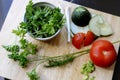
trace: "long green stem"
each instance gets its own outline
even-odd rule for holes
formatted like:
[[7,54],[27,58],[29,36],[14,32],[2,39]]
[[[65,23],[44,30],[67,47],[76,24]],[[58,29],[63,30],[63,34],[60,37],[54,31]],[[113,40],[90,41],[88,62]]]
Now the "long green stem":
[[[78,54],[82,55],[88,53],[90,49],[86,49],[84,50],[83,50],[76,52],[66,54],[58,56],[51,57],[47,56],[37,56],[40,58],[36,59],[37,58],[30,60],[30,62],[43,60],[47,60],[57,58],[67,56],[73,56]],[[84,54],[84,52],[85,52],[85,53]]]
[[38,63],[34,68],[35,70],[38,66],[39,65],[47,61],[42,61]]

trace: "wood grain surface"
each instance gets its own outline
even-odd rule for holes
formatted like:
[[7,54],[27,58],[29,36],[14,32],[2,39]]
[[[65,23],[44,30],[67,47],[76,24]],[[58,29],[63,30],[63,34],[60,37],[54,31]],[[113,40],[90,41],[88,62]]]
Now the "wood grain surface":
[[[18,63],[11,60],[7,57],[8,52],[5,51],[1,46],[2,45],[6,45],[11,44],[18,39],[15,35],[11,33],[12,29],[16,29],[20,22],[23,21],[25,10],[26,5],[28,4],[29,0],[14,0],[12,4],[9,12],[3,26],[1,31],[0,34],[0,76],[6,77],[13,80],[28,80],[28,78],[26,74],[26,72],[33,70],[31,69],[39,62],[30,63],[28,67],[23,69],[18,64]],[[38,66],[37,71],[40,77],[40,80],[81,80],[83,76],[80,72],[80,69],[83,64],[89,60],[90,60],[89,55],[89,53],[78,58],[76,58],[73,62],[68,64],[64,66],[53,68],[44,68],[43,65]],[[46,42],[40,41],[35,40],[27,35],[26,36],[27,39],[38,45],[38,50],[39,48],[37,55],[43,55],[52,56],[65,54],[78,51],[78,50],[73,47],[72,44],[67,42],[67,31],[64,25],[62,29],[62,30],[58,36],[51,40]],[[91,13],[100,14],[104,16],[106,20],[111,25],[114,32],[114,33],[112,36],[108,37],[102,37],[98,39],[104,39],[108,40],[112,42],[117,40],[120,39],[120,17],[115,16],[105,13],[88,8]],[[101,68],[96,66],[96,70],[90,75],[94,75],[96,77],[95,80],[111,80],[112,78],[114,67],[114,63],[111,67],[107,68]],[[35,3],[39,1],[44,2],[49,2],[57,6],[60,4],[63,8],[64,10],[66,6],[70,6],[72,9],[72,10],[79,5],[60,0],[33,0],[34,2]],[[118,48],[119,44],[114,44],[116,50],[118,53]],[[86,47],[82,48],[83,49]],[[89,45],[88,47],[90,47]]]

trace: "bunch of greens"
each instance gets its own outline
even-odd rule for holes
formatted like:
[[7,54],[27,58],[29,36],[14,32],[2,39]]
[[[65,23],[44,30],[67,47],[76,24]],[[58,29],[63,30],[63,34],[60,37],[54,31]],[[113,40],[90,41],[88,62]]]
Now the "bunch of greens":
[[32,55],[36,54],[37,49],[37,45],[33,44],[31,43],[33,42],[29,42],[29,41],[25,39],[26,30],[22,27],[24,27],[24,24],[22,23],[20,23],[20,25],[17,30],[13,30],[13,33],[18,36],[19,36],[20,40],[19,38],[19,43],[15,42],[14,44],[8,45],[3,45],[3,49],[4,48],[9,52],[11,53],[9,54],[8,55],[9,58],[15,60],[13,61],[18,61],[20,66],[25,67],[26,67],[28,62],[29,62],[28,55]]
[[63,19],[63,15],[64,16],[60,11],[60,9],[55,7],[56,8],[52,8],[48,6],[37,6],[33,5],[33,3],[34,2],[30,1],[26,8],[26,12],[25,16],[26,22],[23,22],[27,25],[25,27],[30,34],[34,37],[40,37],[42,38],[49,37],[56,33],[63,25],[65,23],[65,19]]
[[[37,51],[37,45],[33,44],[33,43],[28,41],[28,40],[25,39],[25,35],[27,32],[27,30],[25,28],[26,24],[23,22],[22,21],[17,29],[12,31],[15,35],[19,37],[19,41],[14,43],[15,44],[7,45],[3,45],[3,48],[7,49],[5,50],[11,53],[9,55],[8,53],[8,58],[9,58],[15,61],[18,61],[20,66],[23,68],[27,66],[30,61],[28,57],[30,55],[35,55]],[[33,70],[29,73],[27,73],[27,74],[30,79],[31,80],[38,80],[39,78],[35,70]]]

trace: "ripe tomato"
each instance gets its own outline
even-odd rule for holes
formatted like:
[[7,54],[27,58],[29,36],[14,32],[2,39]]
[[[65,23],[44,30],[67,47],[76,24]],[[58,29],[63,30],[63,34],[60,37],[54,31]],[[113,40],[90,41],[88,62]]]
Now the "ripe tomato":
[[84,46],[90,45],[94,40],[94,36],[93,32],[89,31],[88,31],[85,37],[84,44]]
[[117,55],[114,47],[112,43],[106,40],[98,40],[94,42],[90,50],[90,57],[94,64],[101,67],[108,67],[113,64],[117,57]]
[[94,40],[94,36],[93,32],[89,31],[88,30],[87,34],[83,33],[79,33],[75,34],[73,38],[72,39],[72,43],[78,50],[79,48],[80,50],[81,46],[85,45],[84,46],[90,45]]
[[80,49],[83,43],[85,36],[85,34],[83,33],[77,33],[77,35],[76,33],[72,39],[72,44],[78,49]]

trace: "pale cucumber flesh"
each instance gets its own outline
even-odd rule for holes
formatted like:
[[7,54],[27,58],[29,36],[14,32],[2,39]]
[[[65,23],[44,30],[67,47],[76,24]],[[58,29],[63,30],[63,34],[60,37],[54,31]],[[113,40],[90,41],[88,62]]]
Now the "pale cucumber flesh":
[[90,29],[95,35],[100,36],[107,36],[112,34],[113,32],[111,27],[104,19],[101,15],[97,15],[95,16],[90,20],[89,27]]

